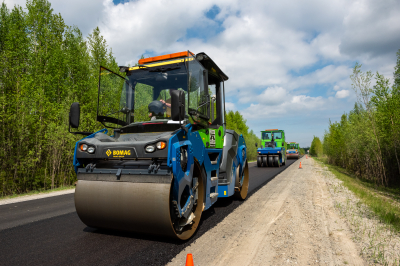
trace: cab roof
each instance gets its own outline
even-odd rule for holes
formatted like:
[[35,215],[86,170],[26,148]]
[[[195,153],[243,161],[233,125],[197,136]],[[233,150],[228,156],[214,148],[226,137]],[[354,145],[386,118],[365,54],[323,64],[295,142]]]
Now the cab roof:
[[227,75],[223,72],[209,56],[203,52],[199,53],[195,55],[195,54],[189,51],[181,52],[141,59],[138,61],[138,65],[133,67],[128,67],[120,66],[120,71],[124,72],[129,71],[140,69],[142,67],[155,67],[165,65],[180,63],[185,62],[186,59],[193,60],[193,56],[202,64],[204,68],[208,70],[209,74],[216,76],[225,81],[229,79]]
[[274,129],[267,129],[263,131],[260,132],[284,132],[284,130]]

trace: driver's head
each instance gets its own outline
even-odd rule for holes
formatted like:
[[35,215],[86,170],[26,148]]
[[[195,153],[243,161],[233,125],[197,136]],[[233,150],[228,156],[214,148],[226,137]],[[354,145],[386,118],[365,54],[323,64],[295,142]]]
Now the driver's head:
[[154,116],[163,116],[164,114],[163,103],[159,101],[152,101],[148,106],[149,113],[153,114],[151,115]]

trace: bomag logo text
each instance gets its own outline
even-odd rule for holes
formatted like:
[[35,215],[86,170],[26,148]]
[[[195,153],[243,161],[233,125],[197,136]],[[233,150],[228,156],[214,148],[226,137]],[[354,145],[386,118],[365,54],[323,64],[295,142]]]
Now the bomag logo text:
[[129,150],[113,150],[113,156],[120,156],[131,155],[131,151]]

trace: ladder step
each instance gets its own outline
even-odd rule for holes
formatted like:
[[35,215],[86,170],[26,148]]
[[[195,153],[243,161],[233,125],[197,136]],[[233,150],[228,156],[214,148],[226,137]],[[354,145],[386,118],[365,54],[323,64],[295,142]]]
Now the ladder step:
[[211,177],[211,181],[213,182],[219,179],[217,178],[219,177]]
[[211,199],[213,199],[217,197],[218,197],[218,193],[211,193],[210,196]]

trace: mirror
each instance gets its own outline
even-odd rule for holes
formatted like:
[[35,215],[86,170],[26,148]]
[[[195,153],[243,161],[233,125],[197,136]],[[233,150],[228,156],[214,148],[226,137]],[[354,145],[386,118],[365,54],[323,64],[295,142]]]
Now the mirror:
[[171,98],[171,117],[173,121],[176,121],[183,120],[185,116],[185,95],[183,91],[177,90],[170,90]]
[[79,127],[80,113],[80,107],[78,102],[75,102],[71,104],[69,115],[69,123],[72,128],[77,128]]

